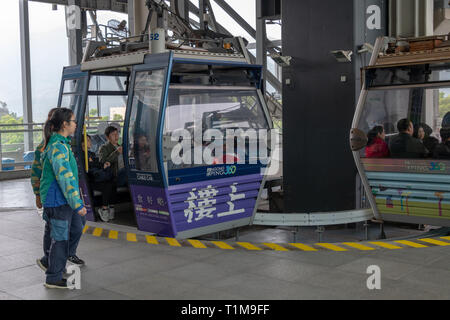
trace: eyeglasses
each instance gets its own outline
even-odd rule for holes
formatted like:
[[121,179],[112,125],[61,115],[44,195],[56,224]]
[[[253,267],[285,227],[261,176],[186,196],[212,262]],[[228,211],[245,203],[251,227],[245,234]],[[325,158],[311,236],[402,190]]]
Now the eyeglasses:
[[67,122],[75,122],[73,123],[77,124],[77,121],[75,120],[70,120]]

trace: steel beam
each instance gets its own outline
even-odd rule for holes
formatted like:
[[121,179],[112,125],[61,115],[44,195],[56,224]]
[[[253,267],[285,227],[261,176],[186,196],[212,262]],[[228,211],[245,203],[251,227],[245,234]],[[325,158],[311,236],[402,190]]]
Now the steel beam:
[[[127,0],[80,0],[80,6],[82,9],[93,10],[106,10],[123,13],[128,13],[128,7]],[[69,5],[70,0],[29,0],[32,1],[52,4]]]
[[228,4],[223,0],[214,0],[219,6],[237,22],[247,33],[255,39],[256,39],[256,30],[252,27]]
[[[20,27],[21,60],[22,93],[23,111],[23,123],[33,123],[32,102],[31,77],[30,48],[29,19],[28,0],[20,0],[19,3]],[[24,152],[34,150],[33,141],[33,132],[24,133]],[[29,126],[27,129],[31,130],[33,126]]]
[[[266,31],[266,20],[263,18],[257,18],[256,23],[256,63],[263,66],[263,77],[264,81],[263,92],[265,95],[266,91],[266,85],[265,81],[267,81],[267,55],[266,38],[267,40]],[[262,0],[256,0],[256,17],[262,17]]]

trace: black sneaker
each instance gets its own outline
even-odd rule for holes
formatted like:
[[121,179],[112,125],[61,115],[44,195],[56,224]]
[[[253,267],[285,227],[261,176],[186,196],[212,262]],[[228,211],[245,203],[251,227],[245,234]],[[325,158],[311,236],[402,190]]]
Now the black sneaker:
[[45,273],[47,270],[47,266],[46,266],[43,264],[41,259],[37,259],[36,262],[36,263]]
[[43,285],[47,288],[52,289],[70,289],[67,286],[67,280],[65,279],[63,279],[57,282],[47,282]]
[[70,257],[69,256],[68,261],[74,264],[79,266],[83,266],[85,263],[84,261],[79,258],[75,255]]

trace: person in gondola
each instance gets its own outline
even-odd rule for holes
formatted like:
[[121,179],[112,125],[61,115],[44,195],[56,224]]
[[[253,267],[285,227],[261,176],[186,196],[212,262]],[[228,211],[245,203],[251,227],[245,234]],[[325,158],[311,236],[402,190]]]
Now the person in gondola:
[[100,148],[99,152],[99,156],[100,162],[104,164],[108,161],[111,165],[111,168],[115,179],[114,180],[118,187],[126,186],[126,173],[124,168],[123,153],[123,148],[118,144],[119,138],[119,132],[117,128],[113,126],[110,126],[105,129],[105,135],[108,141],[107,143]]
[[389,147],[392,158],[425,158],[429,152],[420,140],[413,137],[414,131],[413,123],[408,119],[402,119],[397,123],[397,127],[399,134],[391,138],[390,141]]
[[[115,190],[113,182],[113,174],[111,169],[111,165],[108,161],[102,164],[94,152],[89,151],[91,148],[91,138],[88,134],[87,137],[88,163],[88,171],[89,183],[92,190],[100,191],[102,195],[102,207],[98,211],[99,216],[102,221],[107,222],[114,218],[114,194]],[[83,141],[82,143],[83,159],[86,148]]]
[[368,143],[366,147],[365,152],[367,158],[386,158],[390,156],[388,145],[385,141],[385,134],[383,126],[376,126],[370,130],[368,134]]
[[434,150],[437,145],[439,144],[439,140],[432,136],[431,135],[433,131],[431,127],[424,123],[421,123],[415,127],[414,134],[413,136],[421,141],[429,152],[429,156],[433,155]]
[[445,159],[449,160],[450,158],[450,127],[445,127],[440,130],[440,134],[442,141],[442,143],[437,146],[436,147],[433,154],[433,158],[438,159]]

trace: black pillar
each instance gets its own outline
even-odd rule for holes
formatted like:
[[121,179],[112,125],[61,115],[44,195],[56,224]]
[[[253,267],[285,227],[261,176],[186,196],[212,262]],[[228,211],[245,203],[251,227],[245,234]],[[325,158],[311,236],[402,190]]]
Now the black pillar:
[[[292,56],[291,65],[283,69],[283,167],[285,212],[323,212],[349,210],[355,209],[355,189],[357,172],[349,145],[349,134],[357,99],[357,93],[360,89],[359,70],[363,57],[357,53],[358,47],[375,34],[382,36],[385,32],[385,14],[384,1],[342,0],[282,0],[282,27],[283,55]],[[353,54],[351,62],[338,62],[330,52],[335,50],[352,50]],[[381,25],[378,29],[376,13],[368,12],[369,6],[376,2],[382,3]]]

